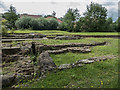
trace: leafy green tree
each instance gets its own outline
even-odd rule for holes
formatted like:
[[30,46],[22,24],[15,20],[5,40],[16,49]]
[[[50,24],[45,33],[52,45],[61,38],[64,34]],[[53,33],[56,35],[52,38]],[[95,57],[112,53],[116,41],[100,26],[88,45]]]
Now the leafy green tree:
[[67,24],[67,28],[69,32],[70,32],[74,31],[74,27],[75,23],[79,18],[80,14],[79,16],[79,11],[76,7],[76,9],[69,8],[67,11],[67,12],[64,17],[64,20],[63,21]]
[[85,18],[86,23],[85,21],[86,30],[89,31],[95,31],[93,32],[100,31],[105,31],[105,26],[107,14],[107,10],[104,6],[103,8],[101,4],[100,6],[100,4],[91,2],[92,3],[88,6],[87,4],[87,10],[84,14]]
[[11,29],[14,28],[16,28],[15,23],[18,18],[19,18],[19,14],[17,14],[15,7],[14,7],[11,5],[7,13],[6,11],[2,16],[4,18],[8,21],[8,24],[6,26]]
[[118,17],[118,19],[116,23],[118,24],[118,27],[116,31],[119,32],[120,32],[120,17]]
[[118,17],[118,19],[113,23],[113,27],[115,31],[120,32],[120,17]]
[[85,21],[86,23],[85,18],[86,17],[80,17],[79,21],[76,23],[76,32],[81,32],[85,30],[86,30]]
[[105,26],[106,26],[106,31],[112,32],[110,31],[115,31],[113,27],[113,21],[111,17],[107,18]]

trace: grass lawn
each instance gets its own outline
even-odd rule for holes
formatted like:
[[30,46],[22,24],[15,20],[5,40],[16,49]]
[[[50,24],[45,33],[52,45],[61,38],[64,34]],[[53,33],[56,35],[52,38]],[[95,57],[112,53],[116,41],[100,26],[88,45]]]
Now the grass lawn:
[[[97,62],[90,64],[85,65],[82,67],[78,67],[64,70],[60,71],[55,72],[57,73],[51,72],[52,73],[47,73],[47,77],[40,80],[36,81],[36,79],[30,80],[32,81],[25,82],[22,84],[18,84],[17,87],[24,88],[68,88],[66,87],[71,88],[117,88],[118,86],[118,58],[114,59],[104,61],[98,62]],[[69,41],[62,40],[58,42],[58,41],[54,41],[54,43],[56,42],[56,44],[64,43],[79,42],[87,42],[85,43],[92,41],[90,42],[97,41],[107,41],[108,43],[107,45],[103,46],[99,46],[93,47],[91,48],[92,52],[84,54],[74,53],[74,54],[70,52],[68,53],[56,55],[51,55],[52,58],[56,64],[57,65],[71,63],[75,62],[77,60],[84,59],[97,56],[110,55],[114,55],[118,56],[118,39],[103,38],[97,39],[99,38],[88,38],[90,39],[86,39],[82,40],[83,39],[77,40],[67,40]],[[46,44],[52,44],[51,42],[47,42],[46,40]],[[44,42],[45,44],[45,41]]]
[[[23,42],[32,42],[32,41],[41,43],[47,45],[55,45],[62,44],[75,43],[89,43],[102,42],[107,41],[105,42],[109,42],[114,39],[110,38],[82,38],[84,39],[70,40],[56,40],[52,39],[38,40],[34,40],[20,41]],[[115,40],[116,40],[116,39],[115,38]]]
[[[64,31],[56,30],[16,30],[15,33],[27,33],[36,32],[47,35],[118,35],[118,32],[81,32],[73,33]],[[7,32],[10,33],[10,31]]]

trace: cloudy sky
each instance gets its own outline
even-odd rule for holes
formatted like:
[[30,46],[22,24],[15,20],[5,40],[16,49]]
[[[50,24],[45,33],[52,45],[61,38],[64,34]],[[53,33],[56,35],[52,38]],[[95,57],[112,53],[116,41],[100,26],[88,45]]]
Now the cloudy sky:
[[44,0],[44,3],[43,0],[0,0],[0,12],[3,12],[8,9],[11,4],[17,9],[17,12],[21,14],[24,13],[33,14],[40,15],[44,14],[43,15],[51,14],[54,10],[56,12],[56,16],[58,17],[62,17],[66,13],[68,8],[78,8],[78,10],[80,11],[81,17],[83,13],[84,12],[86,11],[86,6],[90,4],[92,2],[98,3],[102,5],[107,8],[108,12],[108,16],[113,18],[114,22],[117,19],[118,15],[118,0]]

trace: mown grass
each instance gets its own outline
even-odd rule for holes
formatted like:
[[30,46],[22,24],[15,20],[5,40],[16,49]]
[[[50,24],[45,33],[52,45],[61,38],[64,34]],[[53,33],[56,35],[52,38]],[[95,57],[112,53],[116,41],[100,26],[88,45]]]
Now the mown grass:
[[[79,32],[73,33],[65,31],[55,30],[17,30],[13,33],[29,33],[36,32],[47,35],[118,35],[118,32]],[[10,33],[10,31],[7,32]]]
[[101,42],[105,41],[109,42],[109,41],[114,39],[110,38],[109,39],[107,38],[82,38],[84,39],[70,40],[56,40],[52,39],[38,40],[33,40],[21,41],[24,42],[32,42],[32,41],[41,43],[47,45],[55,45],[62,44],[75,43],[90,43]]
[[[81,53],[72,53],[70,52],[65,54],[51,55],[51,56],[56,64],[58,65],[63,64],[69,64],[81,59],[84,59],[89,58],[102,56],[107,55],[118,55],[118,39],[109,39],[105,38],[107,39],[98,39],[99,43],[101,41],[107,41],[107,45],[101,46],[96,46],[91,48],[90,47],[91,51],[90,53],[83,53],[85,54]],[[91,43],[95,40],[97,40],[93,38],[91,42]]]
[[[106,61],[96,62],[92,64],[88,64],[83,66],[84,67],[78,67],[64,70],[60,71],[55,72],[57,73],[51,72],[52,73],[47,73],[47,77],[37,81],[33,80],[23,84],[20,84],[16,87],[27,88],[68,88],[66,87],[71,88],[117,88],[118,86],[118,58],[115,59],[107,60]],[[90,53],[82,54],[74,53],[70,53],[55,55],[51,55],[51,56],[56,64],[58,65],[62,64],[75,62],[77,60],[88,58],[96,56],[110,55],[114,55],[118,56],[118,39],[106,39],[100,38],[102,39],[98,39],[98,41],[102,41],[101,40],[105,41],[107,40],[108,42],[108,44],[104,46],[99,46],[93,47],[91,48],[92,52]]]

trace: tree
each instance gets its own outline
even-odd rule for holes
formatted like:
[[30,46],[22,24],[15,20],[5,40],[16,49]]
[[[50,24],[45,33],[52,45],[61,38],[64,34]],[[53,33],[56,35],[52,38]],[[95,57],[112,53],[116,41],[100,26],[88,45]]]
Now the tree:
[[113,27],[115,31],[120,32],[120,17],[118,17],[118,19],[113,23]]
[[113,21],[111,17],[110,17],[106,19],[106,26],[105,24],[106,28],[106,31],[112,32],[110,31],[115,31],[113,27]]
[[76,8],[77,9],[72,9],[70,7],[67,11],[67,12],[64,17],[64,20],[63,20],[67,25],[68,31],[71,31],[69,32],[74,31],[74,27],[75,23],[79,18],[79,16],[80,16],[78,12],[80,11]]
[[78,32],[85,31],[87,27],[86,27],[85,23],[86,21],[85,17],[80,17],[78,22],[76,24],[76,32]]
[[95,31],[93,32],[98,31],[105,31],[105,26],[107,14],[107,10],[104,6],[103,8],[102,5],[100,5],[97,3],[90,2],[92,3],[88,6],[87,4],[87,10],[84,14],[86,20],[85,25],[86,27],[87,25],[87,31]]
[[118,27],[117,32],[120,32],[120,16],[118,19]]
[[6,26],[11,29],[14,28],[16,28],[15,23],[18,18],[19,18],[19,14],[16,13],[16,11],[15,7],[14,7],[11,5],[8,11],[8,12],[5,13],[1,16],[4,18],[8,21],[8,24]]

